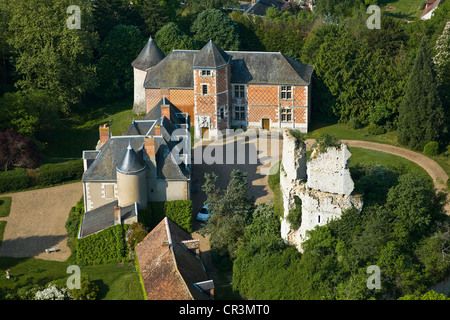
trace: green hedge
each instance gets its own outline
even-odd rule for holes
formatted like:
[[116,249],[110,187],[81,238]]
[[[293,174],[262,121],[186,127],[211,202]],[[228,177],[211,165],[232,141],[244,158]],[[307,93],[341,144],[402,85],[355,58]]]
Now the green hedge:
[[84,171],[83,163],[82,159],[74,160],[62,163],[52,164],[45,164],[39,168],[40,184],[44,186],[52,185],[57,184],[63,182],[81,179],[82,175]]
[[30,178],[24,169],[16,169],[14,170],[0,172],[0,193],[2,193],[19,190],[25,189],[29,187]]
[[77,263],[84,265],[93,265],[98,264],[120,262],[126,259],[128,252],[125,237],[125,232],[129,225],[121,225],[119,224],[82,239],[77,239],[76,251]]
[[192,200],[173,200],[175,201],[155,202],[149,202],[147,209],[143,209],[139,210],[139,220],[146,228],[152,229],[158,224],[162,221],[162,219],[166,216],[181,228],[187,232],[192,232]]

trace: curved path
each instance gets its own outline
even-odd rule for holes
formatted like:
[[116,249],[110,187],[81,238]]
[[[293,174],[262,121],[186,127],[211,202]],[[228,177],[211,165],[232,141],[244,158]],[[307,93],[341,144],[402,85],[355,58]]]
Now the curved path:
[[[429,174],[433,181],[437,191],[447,191],[446,186],[446,182],[449,178],[445,171],[433,160],[422,154],[404,148],[398,147],[392,145],[372,142],[357,140],[340,140],[344,143],[351,147],[356,147],[374,150],[393,154],[405,158],[419,165]],[[316,141],[313,139],[306,140],[307,148],[311,146]],[[448,215],[450,215],[450,201],[447,201],[445,208]]]

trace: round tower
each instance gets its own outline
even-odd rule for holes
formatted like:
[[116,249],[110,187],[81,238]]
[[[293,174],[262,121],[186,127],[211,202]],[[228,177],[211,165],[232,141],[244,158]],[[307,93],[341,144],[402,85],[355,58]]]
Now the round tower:
[[148,69],[154,66],[160,62],[165,56],[161,49],[157,45],[154,40],[150,37],[146,44],[136,59],[132,62],[132,66],[134,71],[134,97],[133,110],[137,113],[146,112],[145,99],[145,91],[144,84],[146,77]]
[[129,144],[120,163],[116,168],[117,176],[118,204],[121,207],[130,205],[136,202],[139,209],[145,209],[147,206],[147,194],[146,171],[145,172],[146,165],[144,160],[138,154]]

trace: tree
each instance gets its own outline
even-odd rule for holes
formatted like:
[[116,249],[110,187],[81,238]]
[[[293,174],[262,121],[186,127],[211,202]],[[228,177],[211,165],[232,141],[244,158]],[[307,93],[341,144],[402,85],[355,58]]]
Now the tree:
[[399,108],[398,131],[398,140],[400,143],[416,150],[423,150],[423,148],[429,141],[437,141],[442,143],[447,131],[445,120],[445,113],[439,95],[436,75],[432,63],[432,59],[428,41],[424,38],[416,54],[415,60],[408,79],[405,85],[404,96]]
[[8,130],[0,133],[0,168],[5,171],[10,169],[19,168],[34,168],[39,167],[42,157],[35,143],[29,138],[18,134],[12,130]]
[[140,6],[128,1],[120,0],[94,0],[92,3],[95,28],[99,35],[101,41],[105,38],[115,26],[123,24],[124,25],[133,25],[138,27],[142,32],[145,26],[143,18],[141,17]]
[[97,92],[100,96],[108,99],[115,98],[119,98],[131,94],[134,86],[133,70],[131,66],[131,62],[140,52],[145,44],[145,40],[138,28],[136,26],[118,25],[111,30],[102,43],[99,49],[100,58],[98,64],[98,70],[99,86]]
[[214,174],[205,174],[206,183],[201,187],[207,196],[205,203],[208,204],[208,208],[212,213],[208,219],[204,227],[199,230],[201,234],[209,234],[211,247],[216,250],[223,256],[227,256],[233,259],[236,257],[236,252],[239,244],[243,239],[245,226],[249,223],[254,207],[254,198],[247,197],[248,183],[246,179],[247,174],[238,170],[232,170],[231,177],[227,189],[222,189],[215,186],[218,176]]
[[173,22],[169,22],[156,33],[155,38],[156,42],[163,52],[167,55],[174,49],[187,50],[191,50],[195,49],[194,44],[190,37],[179,28],[177,24]]
[[236,51],[239,50],[239,36],[236,23],[224,13],[216,9],[208,9],[201,12],[191,26],[191,32],[195,41],[196,41],[202,46],[206,44],[210,39],[217,45],[224,50],[232,50]]
[[145,23],[144,33],[147,35],[154,35],[167,23],[171,22],[175,22],[177,18],[177,11],[180,6],[180,2],[176,0],[145,0],[140,5],[140,9],[141,15]]
[[9,2],[8,8],[10,17],[8,28],[10,36],[7,40],[10,46],[19,80],[14,84],[23,91],[39,89],[44,90],[60,103],[62,111],[69,112],[71,107],[80,102],[82,97],[86,94],[93,91],[96,85],[95,67],[92,63],[93,52],[97,45],[97,36],[93,29],[91,1],[86,0],[76,1],[81,11],[81,29],[72,29],[67,26],[66,22],[70,15],[66,13],[68,6],[75,4],[69,0],[56,1],[48,0],[3,0]]
[[191,11],[192,12],[200,12],[207,9],[220,9],[226,7],[232,7],[237,5],[240,3],[236,0],[206,0],[208,1],[202,0],[185,0],[184,2],[187,9]]

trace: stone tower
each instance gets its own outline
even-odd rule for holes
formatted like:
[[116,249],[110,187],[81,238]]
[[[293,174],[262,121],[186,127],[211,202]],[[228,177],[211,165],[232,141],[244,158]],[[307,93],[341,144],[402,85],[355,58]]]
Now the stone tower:
[[142,155],[142,150],[139,150],[139,155],[129,144],[119,165],[116,167],[117,175],[118,205],[121,207],[127,206],[136,202],[139,209],[144,209],[147,205],[147,195],[146,170],[146,165]]
[[154,66],[160,62],[165,56],[154,40],[150,37],[138,56],[132,63],[132,65],[134,72],[134,98],[133,109],[135,113],[139,113],[146,112],[145,97],[145,91],[144,84],[146,77],[148,69]]
[[194,94],[195,112],[194,126],[196,131],[195,135],[197,138],[204,137],[208,129],[210,135],[216,135],[218,131],[226,129],[230,127],[230,113],[229,109],[230,101],[230,94],[229,81],[231,74],[231,61],[232,57],[225,52],[210,40],[196,55],[193,63],[194,81]]

